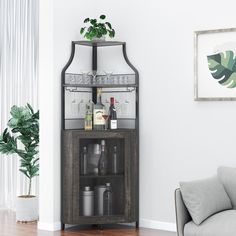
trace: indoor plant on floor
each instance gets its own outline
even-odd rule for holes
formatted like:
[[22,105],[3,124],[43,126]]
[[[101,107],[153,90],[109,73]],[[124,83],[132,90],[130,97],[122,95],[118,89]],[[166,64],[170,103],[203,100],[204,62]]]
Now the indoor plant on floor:
[[39,168],[38,148],[39,142],[39,110],[35,113],[32,107],[28,104],[24,107],[13,106],[10,112],[11,118],[8,122],[7,126],[12,130],[10,132],[7,127],[4,131],[0,136],[0,153],[8,155],[11,154],[17,154],[20,158],[20,171],[29,179],[29,183],[28,190],[27,194],[17,197],[16,206],[16,220],[24,222],[30,221],[34,221],[38,219],[38,200],[36,196],[31,195],[31,187],[32,179],[36,176],[38,176]]

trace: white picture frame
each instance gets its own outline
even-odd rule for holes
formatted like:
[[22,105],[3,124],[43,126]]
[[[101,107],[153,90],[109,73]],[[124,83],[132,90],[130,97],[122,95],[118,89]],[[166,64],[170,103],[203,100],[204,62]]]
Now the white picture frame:
[[231,28],[227,29],[208,30],[200,31],[195,31],[194,34],[194,101],[236,101],[236,79],[232,80],[236,75],[236,64],[234,64],[233,68],[230,68],[230,65],[224,65],[225,60],[229,57],[231,61],[236,61],[236,28]]

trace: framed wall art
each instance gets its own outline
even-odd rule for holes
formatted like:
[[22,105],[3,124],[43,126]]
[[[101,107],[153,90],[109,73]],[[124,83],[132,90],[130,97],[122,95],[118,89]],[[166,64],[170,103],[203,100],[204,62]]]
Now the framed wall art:
[[232,28],[228,29],[220,29],[216,30],[196,31],[195,34],[195,41],[194,39],[195,53],[194,59],[195,67],[195,78],[194,89],[195,97],[194,95],[196,101],[227,101],[236,100],[236,28]]

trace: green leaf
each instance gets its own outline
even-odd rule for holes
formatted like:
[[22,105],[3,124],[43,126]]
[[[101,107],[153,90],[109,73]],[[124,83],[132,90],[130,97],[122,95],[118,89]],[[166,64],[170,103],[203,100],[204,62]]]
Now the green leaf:
[[88,19],[87,17],[84,21],[84,23],[86,23],[90,21],[89,17]]
[[208,67],[210,71],[213,78],[217,80],[220,84],[227,87],[228,88],[235,88],[236,86],[236,56],[235,56],[233,51],[227,50],[229,51],[222,52],[220,53],[207,56],[208,63]]
[[85,30],[85,27],[82,27],[80,30],[80,34],[83,34]]
[[101,24],[100,30],[103,35],[106,35],[107,34],[107,30],[105,24]]
[[109,37],[113,38],[115,35],[115,30],[113,29],[108,31],[109,33]]
[[34,111],[32,107],[28,102],[27,105],[27,106],[30,110],[33,115],[34,113]]
[[33,165],[39,161],[39,158],[37,158],[33,161]]
[[90,35],[87,31],[84,36],[86,38],[89,40],[91,40]]
[[23,169],[19,169],[19,171],[23,173],[26,177],[30,178],[29,174],[28,174],[27,170]]
[[91,26],[90,25],[87,31],[89,34],[93,29],[93,27]]
[[100,15],[100,19],[104,20],[106,17],[104,14],[102,15]]
[[91,36],[94,37],[95,37],[97,33],[97,29],[95,28],[94,27],[91,31]]
[[13,127],[17,126],[17,125],[19,121],[19,119],[13,118],[8,121],[8,125],[9,127]]
[[6,128],[0,138],[0,142],[7,142],[7,138],[8,128]]
[[10,114],[11,112],[12,117],[20,118],[21,116],[22,107],[18,107],[14,105],[11,109]]
[[101,38],[103,35],[101,31],[102,30],[98,30],[97,35],[98,38]]
[[97,20],[95,19],[91,19],[90,22],[95,28],[97,25]]
[[[37,112],[33,114],[32,119],[34,119],[38,120],[39,118],[39,111],[37,111]],[[36,122],[36,121],[35,120],[35,122]]]
[[105,22],[105,24],[110,28],[108,29],[112,29],[111,23],[109,22]]

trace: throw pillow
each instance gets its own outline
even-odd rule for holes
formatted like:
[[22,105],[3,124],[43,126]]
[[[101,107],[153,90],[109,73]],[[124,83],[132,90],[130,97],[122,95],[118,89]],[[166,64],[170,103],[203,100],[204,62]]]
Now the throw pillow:
[[236,168],[228,167],[219,167],[217,172],[218,176],[218,177],[223,185],[232,203],[234,209],[235,208],[236,210]]
[[210,216],[218,212],[232,208],[231,202],[223,186],[220,182],[216,176],[211,178],[205,179],[188,182],[180,182],[180,188],[183,198],[183,200],[195,224],[199,225],[206,219]]

